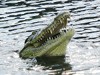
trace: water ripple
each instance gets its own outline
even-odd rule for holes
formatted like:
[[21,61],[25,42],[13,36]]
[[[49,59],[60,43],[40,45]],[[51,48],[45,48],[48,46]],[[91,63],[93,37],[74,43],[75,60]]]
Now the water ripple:
[[[43,66],[42,65],[34,66],[32,64],[30,68],[29,65],[30,64],[25,64],[26,61],[21,60],[15,52],[21,50],[24,44],[24,40],[30,35],[33,30],[38,29],[42,29],[48,25],[49,24],[50,24],[54,17],[59,13],[64,11],[69,10],[71,14],[71,20],[68,25],[72,25],[75,29],[76,32],[70,43],[68,47],[68,51],[70,62],[66,65],[68,66],[67,75],[73,74],[74,75],[81,75],[79,74],[85,75],[89,75],[96,74],[96,73],[100,74],[100,67],[99,69],[100,63],[100,19],[100,1],[98,0],[62,0],[64,1],[58,0],[14,0],[16,1],[10,0],[4,0],[4,2],[1,0],[0,3],[0,47],[0,56],[1,54],[0,61],[0,73],[3,75],[20,75],[24,74],[27,75],[38,74],[37,69],[42,75],[53,74],[55,71],[55,73],[59,73],[66,74],[66,73],[64,70],[62,73],[61,69],[52,69],[50,72],[48,68],[42,71]],[[57,64],[56,67],[58,67]],[[15,71],[16,73],[16,74],[14,73]],[[13,66],[8,66],[11,65]],[[27,67],[28,65],[28,69]]]

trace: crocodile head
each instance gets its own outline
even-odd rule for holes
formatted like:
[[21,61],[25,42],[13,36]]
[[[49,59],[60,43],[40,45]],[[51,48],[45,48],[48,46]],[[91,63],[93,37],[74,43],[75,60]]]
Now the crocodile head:
[[36,31],[31,34],[27,39],[25,42],[25,46],[24,47],[20,52],[20,57],[25,58],[30,58],[44,56],[60,56],[65,55],[66,51],[66,47],[69,42],[74,34],[74,29],[68,27],[67,24],[68,20],[70,17],[70,16],[69,12],[64,12],[60,14],[55,18],[54,17],[54,21],[48,26],[41,31]]

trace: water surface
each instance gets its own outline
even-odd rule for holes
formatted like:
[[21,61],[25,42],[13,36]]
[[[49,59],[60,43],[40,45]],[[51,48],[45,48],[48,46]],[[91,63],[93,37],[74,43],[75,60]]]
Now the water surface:
[[[100,1],[98,0],[51,0],[25,0],[27,1],[21,0],[6,0],[4,1],[0,1],[0,75],[49,75],[47,74],[53,75],[57,74],[58,75],[100,75]],[[56,15],[61,12],[66,11],[70,11],[71,15],[71,21],[67,24],[74,27],[76,32],[75,33],[75,34],[68,46],[66,57],[50,58],[49,59],[51,61],[48,61],[48,59],[40,58],[31,60],[23,60],[20,58],[19,57],[18,52],[22,49],[24,45],[24,41],[32,32],[32,30],[38,29],[42,29],[47,26]]]

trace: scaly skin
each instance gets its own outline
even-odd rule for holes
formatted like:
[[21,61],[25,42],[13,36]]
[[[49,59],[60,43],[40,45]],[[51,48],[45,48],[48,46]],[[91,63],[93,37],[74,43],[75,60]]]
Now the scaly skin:
[[[68,21],[69,17],[70,19],[70,14],[67,12],[65,12],[59,15],[55,18],[54,17],[54,21],[47,27],[40,32],[39,31],[35,31],[26,39],[24,48],[20,51],[20,57],[25,58],[23,59],[30,58],[44,56],[61,56],[65,55],[66,51],[66,47],[74,34],[74,29],[70,28],[67,27],[66,25]],[[63,28],[65,28],[65,27],[69,29],[64,30],[60,30]]]

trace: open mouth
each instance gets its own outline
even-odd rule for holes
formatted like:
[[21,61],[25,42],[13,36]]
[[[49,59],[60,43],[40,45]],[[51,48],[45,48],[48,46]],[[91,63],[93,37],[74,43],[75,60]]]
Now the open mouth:
[[67,32],[68,29],[63,28],[65,29],[62,28],[59,32],[55,34],[50,36],[50,37],[47,38],[47,41],[52,39],[53,40],[61,36],[63,32],[64,33],[68,33]]
[[66,46],[70,40],[74,33],[74,30],[70,28],[68,27],[70,26],[67,26],[68,19],[70,18],[70,14],[67,12],[65,12],[59,15],[55,18],[54,19],[54,20],[51,24],[41,31],[40,32],[38,31],[31,33],[33,34],[29,36],[26,40],[24,48],[20,51],[20,57],[26,58],[29,57],[37,57],[45,55],[48,56],[61,56],[65,54],[66,50]]
[[[26,46],[25,47],[26,47],[30,45],[30,46],[33,46],[34,48],[37,48],[37,47],[41,46],[46,43],[48,40],[51,40],[51,39],[53,40],[56,39],[58,37],[63,35],[61,35],[62,32],[66,32],[66,28],[68,28],[67,23],[69,18],[70,19],[70,15],[69,12],[63,12],[63,13],[58,15],[57,17],[55,17],[53,22],[44,29],[40,33],[36,34],[36,36],[34,38],[30,38],[30,40],[27,40],[25,43],[26,43]],[[64,30],[63,28],[65,28]],[[62,29],[63,29],[63,30]],[[38,31],[37,32],[38,32]],[[33,37],[33,36],[32,36]]]
[[45,43],[50,39],[56,39],[57,37],[61,36],[61,32],[65,32],[68,30],[62,28],[67,28],[67,25],[66,25],[68,21],[68,20],[70,17],[70,16],[68,12],[65,12],[57,16],[54,20],[48,27],[41,31],[41,32],[37,41],[38,42],[40,43],[40,46]]

